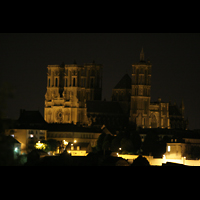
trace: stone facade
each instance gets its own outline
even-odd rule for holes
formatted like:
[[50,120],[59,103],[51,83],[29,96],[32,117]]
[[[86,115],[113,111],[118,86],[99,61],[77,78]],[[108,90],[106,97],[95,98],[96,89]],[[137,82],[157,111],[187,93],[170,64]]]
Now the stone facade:
[[101,101],[102,93],[102,65],[93,63],[81,65],[74,64],[62,65],[48,65],[47,82],[47,89],[45,97],[44,119],[49,123],[78,123],[85,126],[92,126],[90,125],[100,126],[104,125],[114,127],[124,127],[128,124],[134,124],[138,127],[145,128],[172,128],[170,127],[176,128],[187,129],[188,121],[184,119],[184,112],[185,108],[183,102],[182,103],[180,109],[173,106],[169,103],[162,102],[160,97],[156,102],[151,102],[151,76],[152,64],[144,59],[144,52],[142,48],[139,62],[132,65],[132,75],[125,74],[112,90],[111,101]]
[[170,128],[169,115],[169,104],[167,103],[161,102],[161,100],[159,97],[158,102],[150,103],[151,97],[151,73],[152,65],[149,60],[147,63],[144,59],[144,55],[143,48],[140,54],[140,62],[132,65],[132,80],[131,97],[130,112],[130,116],[129,120],[135,123],[136,123],[137,127],[148,128]]
[[86,102],[88,100],[101,100],[102,86],[102,65],[98,65],[94,63],[89,64],[79,65],[76,64],[64,65],[48,65],[47,82],[47,90],[45,95],[45,99],[44,118],[48,123],[72,123],[76,124],[78,122],[82,124],[88,124]]

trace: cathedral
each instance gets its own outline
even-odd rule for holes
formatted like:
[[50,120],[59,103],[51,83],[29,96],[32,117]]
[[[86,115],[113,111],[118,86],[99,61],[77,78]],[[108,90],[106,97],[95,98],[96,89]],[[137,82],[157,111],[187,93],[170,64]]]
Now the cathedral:
[[176,104],[166,103],[161,101],[159,97],[157,102],[151,102],[151,75],[152,65],[149,61],[145,61],[143,49],[141,50],[139,62],[132,65],[132,75],[125,74],[112,90],[111,101],[102,101],[102,65],[94,63],[96,62],[80,65],[78,65],[75,61],[74,64],[48,65],[47,82],[47,90],[45,96],[44,119],[49,123],[67,123],[80,124],[84,126],[96,126],[100,127],[104,125],[108,127],[123,127],[130,123],[137,127],[146,128],[176,128],[187,129],[188,123],[184,118],[184,102],[179,108]]

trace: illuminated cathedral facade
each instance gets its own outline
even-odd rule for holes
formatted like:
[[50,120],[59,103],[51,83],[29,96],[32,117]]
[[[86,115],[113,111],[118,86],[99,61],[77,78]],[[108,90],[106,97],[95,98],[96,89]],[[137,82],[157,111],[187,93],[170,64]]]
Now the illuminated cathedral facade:
[[102,65],[98,65],[94,63],[87,64],[81,65],[77,65],[75,62],[74,64],[64,65],[48,65],[47,82],[47,90],[45,96],[45,101],[44,116],[45,120],[49,123],[72,123],[88,124],[87,109],[86,101],[92,101],[101,100],[102,88]]
[[[147,128],[165,128],[170,129],[173,125],[176,129],[176,126],[182,129],[187,129],[187,125],[186,120],[184,120],[184,106],[183,102],[180,107],[176,109],[174,105],[162,102],[160,97],[157,102],[151,102],[151,75],[152,65],[149,61],[145,61],[143,49],[141,50],[139,62],[132,65],[132,75],[125,74],[112,90],[111,101],[102,101],[102,65],[94,63],[79,65],[75,63],[66,65],[48,65],[47,82],[47,90],[45,96],[44,118],[49,123],[69,123],[80,124],[86,126],[100,126],[104,125],[113,127],[120,126],[122,127],[128,124],[135,124],[136,127]],[[176,113],[170,113],[170,105],[172,111]],[[169,120],[173,119],[173,124]]]

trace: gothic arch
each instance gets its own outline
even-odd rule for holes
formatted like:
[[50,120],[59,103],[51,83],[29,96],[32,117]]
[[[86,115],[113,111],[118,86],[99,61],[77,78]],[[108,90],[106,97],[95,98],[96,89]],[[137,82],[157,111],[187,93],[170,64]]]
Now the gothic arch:
[[157,128],[158,126],[157,125],[157,121],[156,117],[152,112],[151,117],[151,128]]

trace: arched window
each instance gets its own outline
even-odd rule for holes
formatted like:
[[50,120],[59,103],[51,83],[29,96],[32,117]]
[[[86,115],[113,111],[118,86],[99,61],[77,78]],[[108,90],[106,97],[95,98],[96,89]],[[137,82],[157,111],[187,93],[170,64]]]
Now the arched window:
[[132,77],[132,84],[136,84],[136,79],[135,75],[133,76]]
[[48,81],[48,85],[50,88],[50,77]]
[[57,88],[58,84],[58,78],[56,78],[55,81],[55,85]]
[[95,87],[94,86],[94,80],[95,79],[91,78],[91,88]]
[[66,77],[65,82],[65,87],[69,86],[68,85],[68,79]]
[[75,86],[75,78],[73,78],[73,86]]

